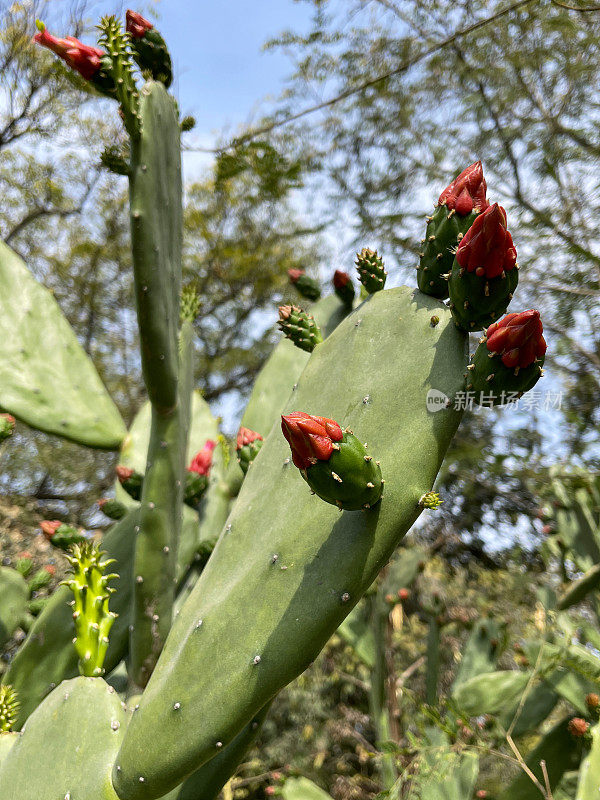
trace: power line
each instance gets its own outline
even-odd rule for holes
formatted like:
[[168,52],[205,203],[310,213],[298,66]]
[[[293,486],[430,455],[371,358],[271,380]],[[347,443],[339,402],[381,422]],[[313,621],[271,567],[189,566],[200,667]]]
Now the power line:
[[226,145],[215,148],[189,147],[187,151],[219,154],[227,150],[277,129],[306,116],[334,105],[379,83],[404,72],[433,54],[443,49],[457,40],[474,32],[511,13],[540,0],[519,0],[488,17],[455,32],[445,39],[425,49],[396,68],[348,89],[329,99],[305,108],[280,120],[276,120],[258,128],[252,129],[239,137],[234,138]]

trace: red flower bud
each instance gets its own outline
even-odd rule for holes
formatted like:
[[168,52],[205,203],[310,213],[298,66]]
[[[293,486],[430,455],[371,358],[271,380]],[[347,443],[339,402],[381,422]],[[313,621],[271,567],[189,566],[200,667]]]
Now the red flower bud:
[[306,272],[302,269],[296,268],[288,269],[288,275],[291,282],[295,284]]
[[212,455],[217,443],[212,440],[207,440],[202,450],[197,453],[188,467],[188,471],[198,473],[196,474],[207,476],[209,475],[212,462]]
[[274,796],[276,792],[276,790],[274,786],[267,786],[265,789],[265,794],[268,796]]
[[510,368],[516,367],[525,368],[546,353],[547,346],[543,335],[543,328],[539,312],[535,310],[528,310],[523,312],[508,314],[500,321],[491,325],[487,330],[487,348],[491,353],[500,354],[504,365]]
[[334,443],[341,441],[344,436],[338,423],[333,420],[318,416],[310,415],[304,412],[294,412],[286,416],[282,416],[282,431],[292,450],[292,458],[294,465],[300,469],[307,469],[318,461],[326,461],[330,459],[334,449]]
[[56,532],[59,527],[63,524],[61,520],[54,520],[50,521],[46,520],[40,523],[40,527],[44,535],[49,542]]
[[118,479],[121,484],[130,479],[134,474],[134,469],[126,467],[122,465],[118,465],[115,470]]
[[17,555],[17,558],[22,559],[31,559],[33,558],[32,554],[28,551],[23,551]]
[[89,80],[101,69],[101,59],[107,54],[98,47],[86,45],[73,37],[58,38],[52,35],[45,28],[37,32],[32,40],[49,49],[61,58],[73,69],[80,73],[84,79]]
[[586,702],[587,706],[591,709],[597,709],[600,705],[600,696],[595,693],[591,693],[586,696]]
[[153,25],[140,14],[137,12],[131,10],[127,10],[126,15],[126,29],[132,38],[142,38],[148,30],[152,29]]
[[43,568],[50,576],[54,576],[56,572],[56,568],[52,565],[48,564],[43,567]]
[[488,794],[486,790],[481,789],[477,791],[475,796],[479,799],[483,799],[488,797]]
[[333,281],[334,288],[339,290],[345,288],[351,281],[349,274],[341,270],[336,270],[334,274]]
[[489,205],[486,198],[487,187],[483,174],[481,161],[477,161],[462,172],[441,194],[438,201],[440,205],[445,204],[449,210],[455,210],[458,215],[465,216],[471,213],[474,208],[483,212]]
[[478,276],[490,279],[500,276],[504,271],[509,271],[516,267],[517,255],[511,235],[507,229],[507,222],[505,210],[496,203],[478,216],[461,241],[456,252],[456,260],[460,266],[470,272],[475,272]]
[[410,593],[408,589],[406,588],[401,588],[398,592],[398,597],[399,597],[401,601],[406,601],[409,597]]
[[572,718],[568,724],[568,729],[570,734],[575,737],[579,738],[584,736],[587,732],[589,728],[589,723],[585,720],[581,718]]
[[0,442],[9,437],[13,435],[15,427],[16,422],[14,417],[10,414],[6,413],[2,413],[0,416]]
[[262,436],[256,432],[244,427],[240,427],[237,436],[236,445],[236,449],[239,450],[243,447],[252,443],[257,440],[263,440]]

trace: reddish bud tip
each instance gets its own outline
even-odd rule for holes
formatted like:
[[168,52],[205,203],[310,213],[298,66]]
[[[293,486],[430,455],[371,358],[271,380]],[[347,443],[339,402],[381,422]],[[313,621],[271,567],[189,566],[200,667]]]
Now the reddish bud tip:
[[51,576],[54,576],[56,572],[56,568],[52,565],[46,565],[42,568]]
[[212,455],[217,443],[212,440],[207,440],[202,450],[197,453],[188,467],[188,471],[207,476],[209,475],[212,463]]
[[589,724],[585,719],[573,717],[568,724],[568,729],[571,735],[578,738],[585,736],[585,735],[589,729]]
[[107,54],[99,48],[86,45],[73,37],[58,38],[50,34],[45,28],[34,35],[33,41],[49,49],[62,59],[73,69],[81,74],[84,79],[89,80],[100,70],[102,57]]
[[510,233],[507,229],[507,222],[505,210],[496,203],[478,216],[461,241],[456,252],[456,259],[459,265],[469,272],[474,272],[479,276],[490,279],[500,276],[503,271],[509,271],[516,267],[517,255]]
[[476,792],[475,798],[482,799],[482,800],[488,797],[488,794],[486,790],[481,789]]
[[288,275],[291,282],[295,284],[304,274],[305,276],[305,270],[296,268],[288,269]]
[[132,38],[142,38],[148,30],[152,29],[153,25],[140,14],[137,12],[130,10],[126,10],[126,29]]
[[13,426],[17,423],[16,422],[15,417],[8,413],[2,413],[1,415],[0,413],[0,418],[4,420],[9,424]]
[[406,601],[409,597],[410,593],[408,589],[406,588],[401,588],[398,592],[398,596],[402,601]]
[[134,469],[126,467],[122,465],[118,465],[115,470],[118,479],[121,484],[130,479],[134,474]]
[[23,551],[17,555],[17,558],[22,559],[31,559],[33,558],[32,554],[28,551]]
[[59,527],[63,524],[60,520],[45,520],[40,523],[40,527],[46,539],[50,541],[56,532]]
[[483,173],[481,161],[477,161],[465,169],[441,194],[438,201],[440,205],[445,204],[449,210],[455,210],[458,215],[465,216],[471,213],[474,208],[483,212],[489,205],[486,198],[487,188]]
[[268,796],[274,796],[276,792],[276,788],[273,786],[267,786],[265,789],[265,794]]
[[282,417],[282,431],[291,448],[293,464],[300,469],[307,469],[319,460],[326,461],[331,457],[333,450],[333,444],[343,439],[343,433],[338,423],[330,419],[301,412],[293,412],[290,414]]
[[539,312],[535,310],[528,310],[523,312],[508,314],[500,321],[491,325],[487,330],[487,349],[492,353],[501,355],[503,364],[510,368],[518,367],[525,368],[530,365],[537,359],[545,355],[547,347],[543,334],[543,328]]
[[248,445],[257,440],[263,440],[263,437],[258,433],[249,429],[244,427],[240,427],[237,436],[236,445],[236,449],[239,450],[246,445]]
[[349,274],[344,271],[340,270],[336,270],[334,274],[333,281],[334,288],[339,290],[345,288],[351,281]]
[[103,509],[107,502],[108,502],[108,498],[102,498],[97,501],[97,505],[98,505],[100,509]]
[[586,702],[587,706],[591,709],[597,709],[600,704],[600,696],[595,693],[591,693],[586,696]]

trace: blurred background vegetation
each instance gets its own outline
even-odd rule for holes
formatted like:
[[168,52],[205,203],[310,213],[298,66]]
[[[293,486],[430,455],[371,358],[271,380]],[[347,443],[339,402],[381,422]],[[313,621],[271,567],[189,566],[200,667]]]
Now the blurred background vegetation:
[[[535,625],[535,589],[549,562],[541,556],[546,536],[538,512],[551,465],[577,466],[594,475],[599,470],[600,290],[599,83],[600,13],[592,7],[542,0],[509,4],[487,0],[298,0],[311,8],[310,30],[265,31],[266,48],[285,51],[292,65],[285,90],[253,131],[239,130],[232,144],[224,133],[202,178],[186,187],[185,277],[199,288],[203,303],[197,323],[197,385],[233,435],[252,381],[277,337],[274,328],[276,304],[296,296],[287,281],[287,268],[302,267],[329,284],[335,267],[352,271],[352,249],[372,245],[385,255],[391,284],[411,283],[425,220],[442,188],[466,165],[481,157],[491,198],[505,206],[519,255],[522,306],[540,308],[549,344],[546,375],[534,407],[467,413],[437,487],[445,503],[410,536],[436,552],[419,581],[440,586],[446,608],[457,612],[442,635],[440,686],[455,667],[470,623],[485,613],[509,623],[514,640]],[[0,2],[0,236],[23,256],[33,273],[53,292],[128,423],[144,399],[136,346],[125,181],[100,167],[100,152],[120,138],[119,118],[100,109],[49,54],[33,50],[30,40],[36,17],[52,18],[56,30],[84,36],[91,24],[87,0]],[[374,797],[380,789],[364,665],[337,636],[312,668],[280,696],[254,752],[228,791],[240,798],[268,796],[278,785],[276,773],[287,767],[312,778],[339,800]],[[89,527],[99,524],[95,502],[112,484],[116,454],[90,451],[20,426],[0,456],[2,558],[33,546],[39,518],[56,517]],[[407,621],[392,630],[388,646],[394,675],[401,676],[424,655],[426,630]],[[398,731],[425,697],[424,671],[418,666],[399,690]],[[487,779],[492,793],[508,767],[496,760]],[[288,122],[289,117],[314,104],[319,110]]]

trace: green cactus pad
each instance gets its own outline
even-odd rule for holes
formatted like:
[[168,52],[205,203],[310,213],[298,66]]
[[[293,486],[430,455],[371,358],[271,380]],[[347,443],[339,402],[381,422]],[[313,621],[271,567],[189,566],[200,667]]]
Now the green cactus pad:
[[427,218],[426,238],[421,242],[420,260],[417,269],[417,281],[420,291],[440,299],[448,298],[448,275],[452,268],[455,252],[459,242],[471,226],[479,212],[473,211],[465,216],[461,216],[453,210],[449,211],[446,205],[437,205],[432,216]]
[[[292,392],[297,381],[309,358],[309,354],[293,345],[289,340],[281,339],[275,347],[256,378],[251,395],[241,421],[241,425],[261,433],[265,438],[275,424],[279,424],[281,411],[285,402]],[[320,300],[311,308],[311,312],[321,331],[324,338],[330,335],[351,310],[334,295],[329,295]],[[244,476],[233,458],[228,469],[226,478],[230,494],[236,496]]]
[[125,434],[124,424],[115,405],[107,393],[91,361],[81,346],[51,293],[36,281],[20,258],[6,245],[0,241],[0,338],[0,407],[32,427],[91,447],[117,449]]
[[0,648],[8,641],[26,616],[28,610],[29,588],[23,576],[17,571],[8,567],[0,567]]
[[487,327],[501,318],[511,301],[519,280],[519,272],[517,267],[498,277],[489,279],[477,276],[475,272],[469,272],[460,266],[455,258],[448,282],[450,301],[450,306],[455,323],[461,329],[467,331],[476,331]]
[[502,627],[491,618],[485,618],[476,622],[463,650],[461,660],[453,684],[452,690],[474,677],[494,671],[504,643],[505,633]]
[[19,733],[7,732],[4,733],[0,732],[0,769],[8,754],[19,738]]
[[127,719],[118,694],[101,679],[80,677],[63,683],[49,695],[30,718],[27,725],[4,759],[0,768],[0,798],[20,800],[65,800],[118,800],[111,784],[110,771],[124,733]]
[[368,452],[363,443],[347,430],[328,461],[319,461],[301,473],[310,487],[320,498],[345,510],[357,510],[371,508],[380,500],[384,485],[379,464]]
[[307,778],[302,777],[298,778],[291,778],[286,781],[281,791],[282,800],[332,800],[330,795],[328,794]]
[[500,354],[493,354],[487,349],[485,335],[480,341],[466,375],[466,390],[473,393],[476,402],[490,406],[498,406],[513,402],[523,394],[533,388],[543,374],[544,357],[538,358],[526,368],[509,368],[503,364]]
[[169,800],[217,800],[223,787],[234,773],[258,734],[271,705],[269,702],[237,735],[231,743],[187,779],[178,790],[174,790],[173,796],[169,795]]
[[[119,463],[143,474],[145,470],[146,460],[150,436],[151,406],[147,401],[141,408],[136,415],[132,424],[123,441]],[[216,440],[219,433],[217,420],[213,416],[208,404],[202,397],[201,392],[195,391],[193,395],[189,441],[187,449],[186,464],[190,463],[193,457],[204,445],[207,439]],[[115,488],[117,498],[131,507],[135,505],[129,496],[125,494],[117,481]]]
[[141,134],[132,143],[132,169],[130,177],[131,230],[137,313],[140,333],[142,369],[149,397],[159,412],[170,412],[177,404],[179,312],[181,276],[182,227],[180,131],[176,105],[161,83],[150,81],[140,91]]
[[[313,496],[290,461],[288,446],[279,429],[272,430],[246,479],[210,561],[176,620],[161,657],[127,733],[114,774],[116,788],[123,800],[160,797],[218,751],[218,741],[226,745],[270,698],[307,667],[371,583],[420,512],[419,499],[431,486],[462,414],[449,407],[431,414],[425,402],[430,386],[452,397],[462,383],[466,356],[466,337],[455,328],[448,310],[439,302],[404,287],[378,293],[356,309],[312,355],[284,412],[301,408],[309,413],[325,413],[351,427],[380,459],[387,486],[381,502],[372,511],[343,513]],[[429,318],[435,309],[441,322],[433,329]],[[263,503],[266,486],[273,502]],[[224,650],[223,639],[237,644]],[[142,787],[140,774],[148,778]]]
[[486,714],[494,714],[511,707],[521,698],[531,676],[526,672],[505,670],[476,675],[460,683],[454,688],[453,697],[459,709],[470,716],[476,716]]

